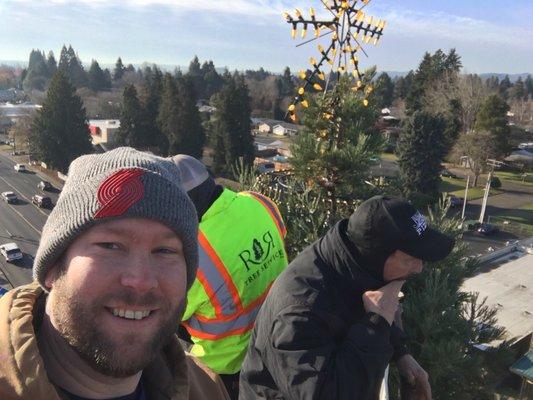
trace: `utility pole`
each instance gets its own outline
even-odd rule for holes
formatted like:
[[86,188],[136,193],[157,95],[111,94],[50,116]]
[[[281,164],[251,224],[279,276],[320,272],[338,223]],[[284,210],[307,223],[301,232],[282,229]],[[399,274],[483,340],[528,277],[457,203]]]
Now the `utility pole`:
[[461,218],[464,222],[466,207],[468,191],[469,187],[470,175],[467,175],[467,181],[465,189],[465,193],[464,195],[462,213]]
[[483,223],[487,203],[490,190],[492,177],[494,172],[494,169],[502,166],[503,162],[492,159],[488,159],[487,161],[487,165],[491,168],[489,172],[485,188],[485,191],[483,199],[481,211],[479,219],[479,223]]

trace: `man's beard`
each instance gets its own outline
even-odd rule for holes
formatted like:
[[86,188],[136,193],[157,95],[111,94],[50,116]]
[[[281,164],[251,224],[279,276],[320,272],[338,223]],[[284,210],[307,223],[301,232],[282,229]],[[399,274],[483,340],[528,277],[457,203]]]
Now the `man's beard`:
[[[133,375],[141,371],[151,363],[158,355],[162,347],[168,344],[175,332],[183,314],[186,303],[185,299],[175,307],[169,302],[151,292],[139,297],[133,291],[126,289],[96,299],[90,304],[80,301],[79,297],[68,289],[64,281],[59,277],[54,286],[54,290],[56,299],[52,309],[52,315],[59,333],[78,354],[85,361],[96,371],[105,375],[121,378]],[[118,344],[105,333],[98,324],[97,316],[109,311],[104,309],[104,305],[113,302],[150,309],[158,308],[157,313],[161,315],[162,322],[151,338],[140,344],[139,339],[139,332],[133,331],[123,335]],[[133,355],[123,348],[138,349]]]

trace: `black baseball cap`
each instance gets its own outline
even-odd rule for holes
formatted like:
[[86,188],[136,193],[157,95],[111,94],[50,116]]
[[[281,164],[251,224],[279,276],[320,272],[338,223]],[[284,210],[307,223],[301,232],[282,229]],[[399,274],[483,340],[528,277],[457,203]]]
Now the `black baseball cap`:
[[399,250],[424,261],[437,261],[446,257],[453,248],[455,241],[446,235],[428,226],[426,218],[406,200],[401,198],[384,196],[375,196],[361,204],[349,218],[347,230],[348,237],[360,248],[387,250],[391,252]]

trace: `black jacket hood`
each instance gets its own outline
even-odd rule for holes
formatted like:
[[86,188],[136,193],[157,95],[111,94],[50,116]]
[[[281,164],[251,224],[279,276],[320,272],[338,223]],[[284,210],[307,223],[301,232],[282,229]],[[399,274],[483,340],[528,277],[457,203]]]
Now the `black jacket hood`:
[[346,234],[348,220],[344,219],[336,224],[316,243],[315,250],[318,254],[338,275],[339,280],[343,285],[347,285],[349,290],[360,293],[382,287],[385,283],[382,275],[384,260],[379,272],[367,259],[361,255],[356,245],[349,240]]

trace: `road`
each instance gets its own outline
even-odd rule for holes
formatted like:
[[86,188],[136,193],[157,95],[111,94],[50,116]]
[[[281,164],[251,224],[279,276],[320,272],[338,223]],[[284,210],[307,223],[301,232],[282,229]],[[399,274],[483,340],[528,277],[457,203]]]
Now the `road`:
[[[17,204],[8,204],[0,199],[0,244],[11,242],[17,243],[24,254],[24,258],[13,263],[8,263],[1,257],[0,262],[0,287],[9,288],[25,284],[31,281],[31,271],[42,229],[50,211],[45,209],[41,209],[31,203],[31,197],[35,194],[43,194],[36,188],[42,178],[33,172],[19,173],[14,170],[15,162],[4,153],[0,153],[0,192],[11,191],[15,192],[20,200]],[[47,196],[51,197],[53,204],[57,201],[58,194],[47,192]]]

